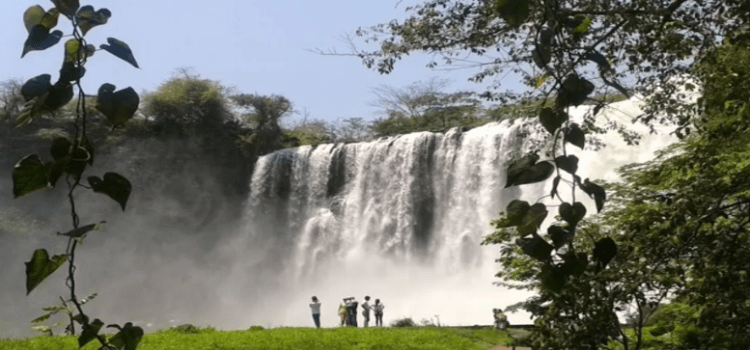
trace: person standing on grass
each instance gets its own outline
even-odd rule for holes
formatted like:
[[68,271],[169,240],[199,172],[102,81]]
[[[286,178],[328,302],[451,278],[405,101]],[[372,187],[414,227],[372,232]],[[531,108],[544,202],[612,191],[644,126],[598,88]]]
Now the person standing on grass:
[[382,327],[382,321],[384,305],[382,303],[381,304],[379,299],[375,299],[375,304],[371,307],[374,311],[376,326]]
[[345,301],[341,303],[338,309],[338,313],[340,317],[340,325],[343,326],[345,325],[345,321],[347,320],[347,309],[345,304],[346,300],[343,300]]
[[320,328],[320,308],[321,304],[316,296],[312,296],[312,303],[310,303],[310,307],[312,311],[312,316],[315,324],[317,328]]
[[371,306],[369,304],[370,297],[369,296],[365,296],[365,301],[362,305],[363,310],[362,312],[364,320],[364,325],[365,329],[369,325],[370,313]]

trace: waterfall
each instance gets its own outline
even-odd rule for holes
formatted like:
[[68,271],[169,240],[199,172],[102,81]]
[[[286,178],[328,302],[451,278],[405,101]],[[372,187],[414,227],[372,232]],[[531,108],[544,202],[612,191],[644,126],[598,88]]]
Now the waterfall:
[[[365,143],[306,146],[279,151],[261,158],[256,165],[252,178],[251,194],[247,204],[246,242],[256,251],[255,266],[272,272],[277,288],[270,295],[261,296],[270,306],[253,309],[267,317],[270,312],[279,325],[309,325],[307,306],[311,295],[316,295],[323,303],[322,326],[334,326],[337,318],[335,309],[343,297],[353,296],[361,301],[366,294],[385,303],[385,322],[402,317],[412,317],[417,321],[439,315],[441,322],[453,325],[491,324],[491,308],[503,307],[527,298],[529,294],[493,286],[493,276],[500,267],[494,260],[498,256],[499,246],[479,246],[483,236],[492,232],[490,222],[512,200],[518,198],[534,201],[550,191],[545,183],[504,189],[506,160],[525,151],[530,122],[517,121],[487,124],[467,131],[455,127],[444,134],[423,132],[384,138]],[[614,132],[601,137],[607,146],[603,151],[578,151],[581,162],[579,173],[592,179],[616,179],[615,168],[631,162],[646,160],[672,139],[664,135],[647,135],[638,147],[627,147]],[[608,117],[625,123],[639,112],[638,101],[634,99],[613,104],[607,108]],[[529,323],[528,314],[510,315],[511,323]],[[572,119],[580,119],[590,107],[582,107],[571,110]]]

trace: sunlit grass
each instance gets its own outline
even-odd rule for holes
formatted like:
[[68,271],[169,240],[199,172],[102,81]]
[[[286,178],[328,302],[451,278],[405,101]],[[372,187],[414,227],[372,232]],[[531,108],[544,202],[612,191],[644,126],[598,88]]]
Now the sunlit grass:
[[[506,332],[485,328],[410,327],[406,328],[340,328],[324,329],[302,328],[280,328],[264,330],[232,331],[217,331],[210,328],[191,333],[170,330],[145,335],[137,349],[141,350],[290,350],[338,350],[415,349],[451,350],[456,349],[480,349],[484,350],[499,344],[507,344],[511,341]],[[35,349],[56,350],[73,350],[78,348],[76,337],[40,337],[17,340],[0,340],[0,349],[7,350]],[[97,350],[97,344],[93,342],[82,348],[86,350]]]

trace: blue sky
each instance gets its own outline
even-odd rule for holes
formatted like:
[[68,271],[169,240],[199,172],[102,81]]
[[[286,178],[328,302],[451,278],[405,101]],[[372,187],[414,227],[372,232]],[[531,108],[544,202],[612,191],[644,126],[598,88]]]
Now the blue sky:
[[[273,0],[221,0],[205,1],[183,0],[89,0],[80,4],[108,8],[113,14],[106,25],[93,28],[86,36],[88,42],[98,47],[110,36],[128,43],[142,69],[136,69],[104,51],[99,51],[87,62],[87,73],[83,80],[86,94],[95,94],[99,86],[106,82],[116,85],[118,90],[130,86],[139,92],[155,89],[172,75],[177,68],[190,67],[204,78],[215,80],[240,92],[284,95],[292,101],[298,111],[307,110],[311,118],[333,121],[353,117],[373,118],[377,110],[367,104],[374,98],[370,89],[382,83],[398,87],[435,76],[452,79],[453,83],[448,90],[480,89],[480,85],[466,81],[471,71],[432,71],[424,66],[431,58],[426,55],[413,55],[398,64],[391,75],[382,75],[363,66],[357,57],[320,56],[306,50],[335,48],[346,53],[346,46],[338,38],[343,34],[353,34],[355,29],[406,17],[405,6],[419,1],[375,0],[281,1]],[[1,80],[12,78],[26,79],[48,72],[56,81],[62,57],[62,43],[44,51],[34,51],[19,59],[27,35],[22,18],[27,7],[39,4],[47,10],[53,6],[51,1],[14,0],[5,2],[0,13],[0,21],[4,26],[0,41]],[[58,26],[66,35],[70,33],[70,23],[61,15]]]

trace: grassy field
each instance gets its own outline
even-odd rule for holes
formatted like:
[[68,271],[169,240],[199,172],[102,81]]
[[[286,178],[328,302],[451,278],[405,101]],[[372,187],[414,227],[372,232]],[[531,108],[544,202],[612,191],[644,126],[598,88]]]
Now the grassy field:
[[[406,327],[402,328],[335,328],[329,329],[295,328],[255,329],[244,331],[217,331],[209,328],[199,330],[189,329],[185,331],[169,330],[147,334],[143,337],[138,350],[284,350],[390,350],[411,349],[456,350],[486,350],[500,344],[507,344],[511,341],[506,332],[485,328]],[[39,349],[52,350],[74,350],[78,348],[76,337],[56,336],[14,340],[12,339],[0,340],[0,349],[5,350]],[[93,341],[82,349],[93,350],[98,349],[97,342]]]

